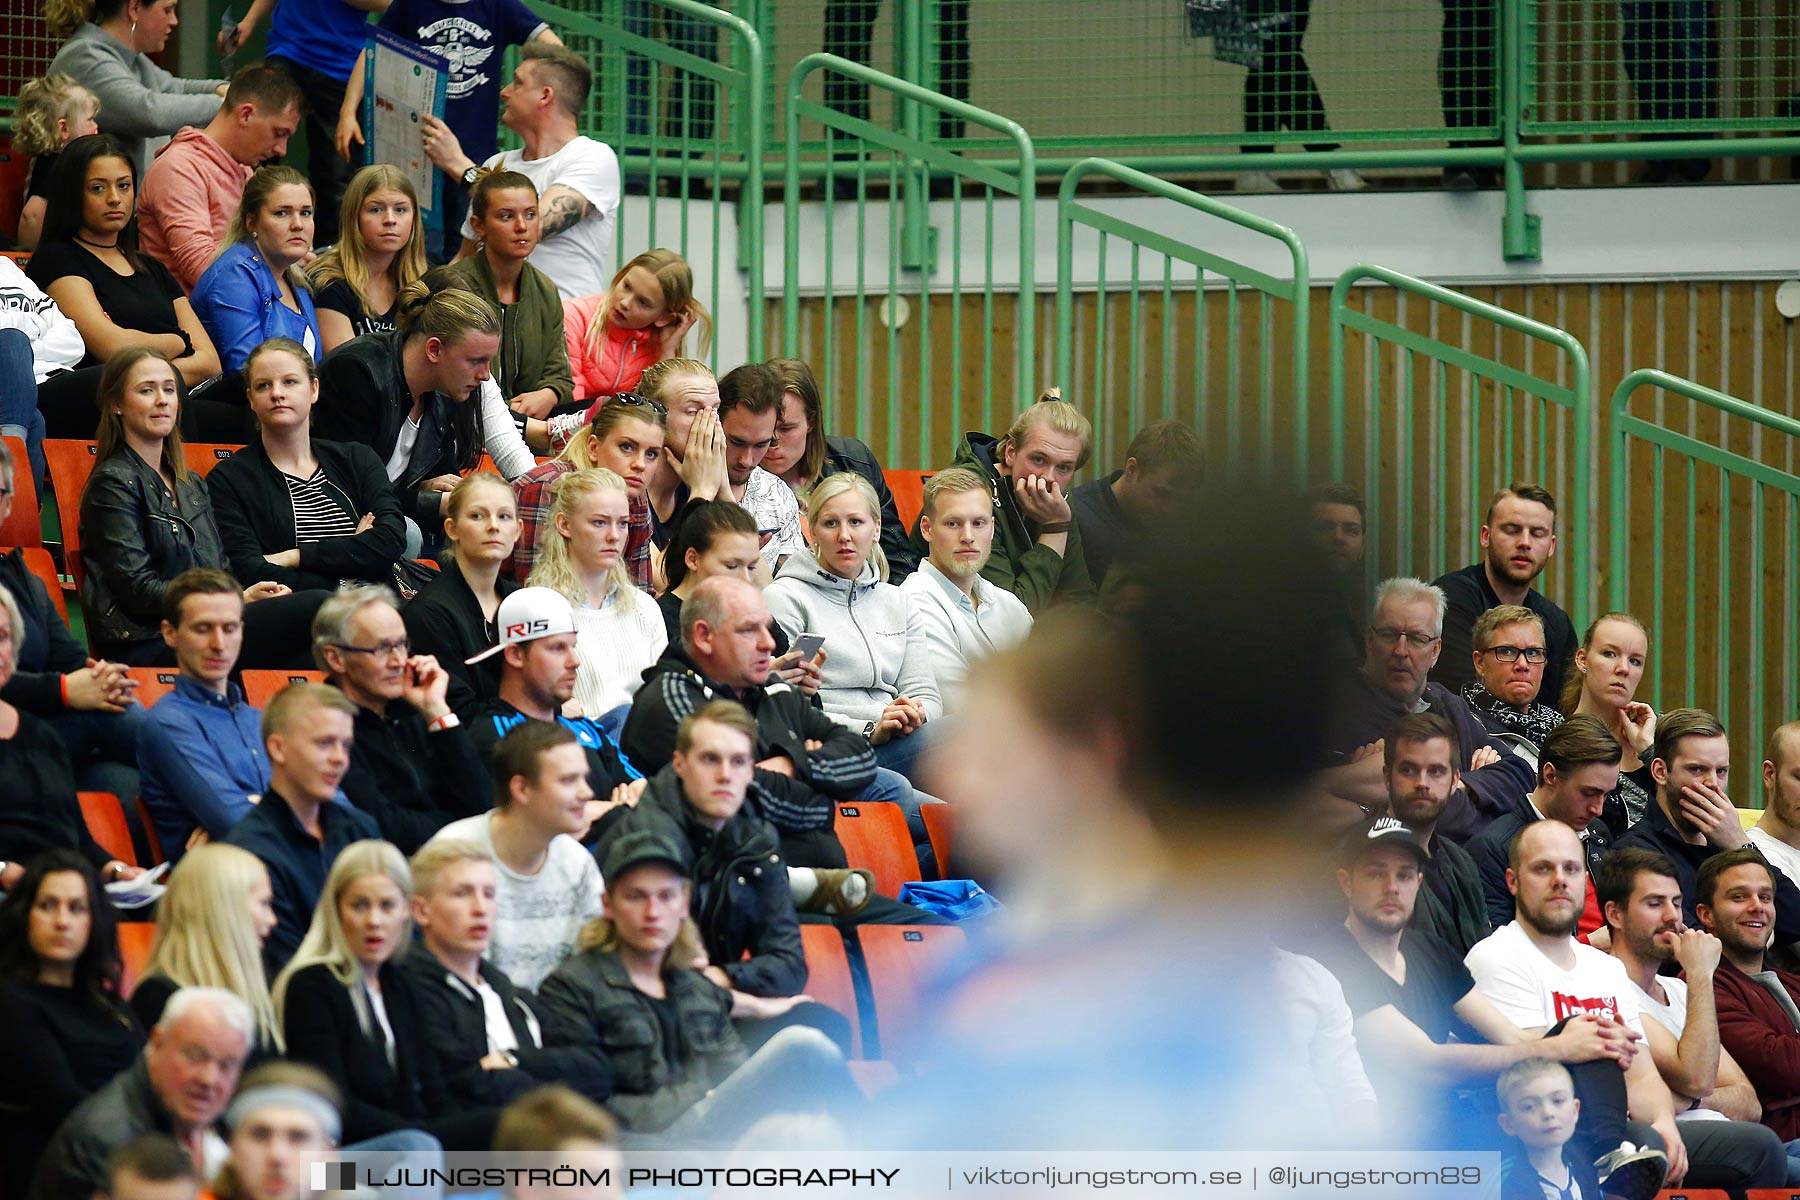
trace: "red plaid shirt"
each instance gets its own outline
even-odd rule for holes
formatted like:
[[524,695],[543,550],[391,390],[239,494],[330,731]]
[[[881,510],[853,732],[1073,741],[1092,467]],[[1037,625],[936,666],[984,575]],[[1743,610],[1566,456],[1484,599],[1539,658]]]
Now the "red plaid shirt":
[[[539,465],[513,481],[520,535],[505,573],[522,585],[530,574],[538,541],[554,501],[553,483],[562,475],[576,469],[570,462],[557,459]],[[624,559],[633,582],[647,591],[651,590],[651,509],[647,498],[632,494],[629,503],[630,533]]]

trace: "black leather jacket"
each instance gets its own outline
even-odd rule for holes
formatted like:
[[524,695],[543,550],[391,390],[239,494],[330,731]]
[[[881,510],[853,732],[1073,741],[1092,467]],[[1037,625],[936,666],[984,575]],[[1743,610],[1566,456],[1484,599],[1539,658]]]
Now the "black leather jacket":
[[156,470],[123,444],[110,456],[96,465],[81,499],[79,523],[83,569],[82,609],[89,628],[99,643],[143,642],[159,638],[165,584],[187,569],[204,566],[225,568],[227,564],[206,486],[199,476],[187,472],[177,478],[172,496]]
[[778,833],[770,823],[754,814],[748,804],[715,833],[695,820],[671,764],[655,774],[636,807],[608,827],[593,852],[602,862],[615,839],[632,830],[654,829],[682,849],[694,874],[690,909],[712,962],[724,969],[736,989],[758,996],[798,995],[807,980],[805,956]]
[[690,968],[665,970],[666,1001],[678,1031],[678,1045],[669,1045],[652,1000],[633,985],[618,955],[590,949],[565,960],[538,988],[547,1045],[577,1048],[599,1047],[613,1071],[613,1094],[606,1106],[629,1131],[656,1132],[667,1128],[744,1061],[745,1050],[730,1020],[730,994]]

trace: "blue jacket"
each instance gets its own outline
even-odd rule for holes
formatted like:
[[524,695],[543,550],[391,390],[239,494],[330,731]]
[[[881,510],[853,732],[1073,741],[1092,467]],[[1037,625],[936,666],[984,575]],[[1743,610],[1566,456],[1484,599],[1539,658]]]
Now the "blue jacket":
[[226,841],[256,855],[268,871],[277,926],[270,936],[264,953],[273,973],[293,956],[308,929],[332,863],[343,849],[359,840],[380,838],[379,829],[370,817],[349,805],[340,795],[321,808],[320,819],[323,841],[314,838],[299,825],[285,798],[270,789],[232,831]]
[[318,358],[321,344],[317,318],[310,291],[303,287],[294,289],[301,310],[297,313],[281,301],[276,277],[251,242],[233,243],[207,268],[196,285],[191,300],[195,312],[212,339],[226,372],[242,371],[251,350],[270,337],[287,336],[305,345],[310,330],[314,357]]
[[215,840],[223,839],[254,806],[250,798],[267,792],[271,774],[262,739],[260,712],[246,702],[241,687],[231,683],[224,698],[184,675],[177,677],[173,690],[149,709],[139,741],[140,793],[150,814],[166,860],[177,862],[197,824]]

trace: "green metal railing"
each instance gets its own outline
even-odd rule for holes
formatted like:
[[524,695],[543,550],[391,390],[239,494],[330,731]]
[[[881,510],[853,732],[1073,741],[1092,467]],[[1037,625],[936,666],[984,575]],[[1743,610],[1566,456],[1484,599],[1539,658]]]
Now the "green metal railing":
[[[1792,464],[1800,439],[1800,421],[1659,370],[1639,369],[1623,378],[1611,398],[1609,601],[1611,608],[1635,612],[1652,632],[1651,666],[1637,695],[1660,709],[1659,698],[1708,708],[1722,719],[1734,745],[1733,797],[1740,806],[1761,807],[1764,803],[1758,753],[1766,732],[1794,716],[1797,698],[1796,657],[1800,652],[1795,613],[1800,609],[1800,476],[1769,460]],[[1691,403],[1671,406],[1658,394],[1656,416],[1637,416],[1631,408],[1645,393],[1665,393]]]
[[[765,123],[760,112],[767,85],[763,45],[755,28],[742,18],[698,0],[584,0],[589,12],[541,0],[529,0],[530,7],[597,68],[581,129],[616,150],[628,194],[649,195],[644,227],[631,226],[628,206],[621,206],[614,249],[620,265],[642,250],[661,245],[678,250],[694,265],[699,298],[715,307],[726,289],[747,290],[746,345],[754,355],[763,345]],[[721,253],[731,236],[724,223],[731,211],[726,205],[658,204],[661,193],[677,198],[717,197],[729,187],[735,190],[736,255]],[[725,268],[733,256],[744,276]]]
[[[789,154],[786,169],[784,311],[784,353],[806,357],[818,372],[823,393],[838,400],[833,426],[875,443],[890,466],[936,466],[951,438],[979,414],[979,428],[995,428],[995,398],[1001,402],[1000,426],[1011,421],[1010,396],[1022,405],[1037,395],[1033,145],[1022,127],[1005,117],[944,97],[904,80],[830,55],[814,53],[797,64],[786,87],[787,142],[800,147],[803,122],[826,131],[814,169],[823,202],[823,244],[802,246],[802,154]],[[939,114],[996,131],[1012,140],[1018,168],[1009,170],[963,156],[926,138],[921,127]],[[897,129],[852,117],[802,94],[809,77],[823,73],[841,75],[891,99]],[[996,259],[1005,249],[996,219],[1002,206],[1012,209],[1008,223],[1016,233],[1016,278],[1004,277]],[[949,209],[932,213],[927,173],[938,180]],[[970,326],[978,329],[979,363],[964,362]],[[816,320],[803,330],[803,308],[815,296]],[[885,429],[876,428],[877,401],[886,414]],[[802,277],[803,262],[818,272],[811,280]],[[849,262],[838,262],[846,242]]]
[[[1346,269],[1333,286],[1330,305],[1330,455],[1332,478],[1360,480],[1369,504],[1367,559],[1372,576],[1399,569],[1429,577],[1479,558],[1476,536],[1491,493],[1515,480],[1531,479],[1549,488],[1560,499],[1559,542],[1569,569],[1557,572],[1553,593],[1578,621],[1591,605],[1593,521],[1590,514],[1590,444],[1592,421],[1587,353],[1570,333],[1383,267],[1360,265]],[[1360,407],[1360,470],[1351,468],[1348,458],[1352,403]],[[1352,364],[1346,335],[1353,331],[1365,338],[1359,361]],[[1382,493],[1386,480],[1397,484],[1391,500]],[[1356,289],[1363,307],[1352,306],[1351,290]],[[1376,315],[1391,303],[1393,317]]]
[[[1305,247],[1291,229],[1109,160],[1092,158],[1077,164],[1063,178],[1058,203],[1056,342],[1056,379],[1095,421],[1095,457],[1104,464],[1119,461],[1132,432],[1148,421],[1185,416],[1205,428],[1209,415],[1223,409],[1225,463],[1244,462],[1245,417],[1255,414],[1256,461],[1266,470],[1290,456],[1296,477],[1305,479],[1308,455],[1309,277]],[[1132,195],[1154,197],[1211,220],[1182,222],[1182,238],[1124,219],[1103,200],[1079,196],[1084,181],[1097,177],[1127,186]],[[1217,220],[1251,233],[1267,258],[1284,260],[1282,275],[1198,244],[1222,233]],[[1077,323],[1076,242],[1081,229],[1093,231],[1098,275],[1085,299],[1092,319]],[[1223,310],[1222,321],[1208,321],[1209,297]],[[1178,309],[1191,299],[1191,318],[1178,318]],[[1123,257],[1123,279],[1110,274]],[[1160,341],[1160,353],[1146,349]]]

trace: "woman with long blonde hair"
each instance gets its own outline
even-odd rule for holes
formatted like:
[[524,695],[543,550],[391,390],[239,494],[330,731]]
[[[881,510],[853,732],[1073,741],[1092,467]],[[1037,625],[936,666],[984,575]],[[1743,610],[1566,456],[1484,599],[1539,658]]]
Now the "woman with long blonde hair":
[[313,248],[315,194],[307,178],[291,166],[264,166],[247,183],[219,254],[195,285],[191,303],[219,352],[225,371],[241,371],[251,351],[272,337],[289,337],[316,358],[322,352],[317,320],[307,275],[300,265]]
[[290,1058],[321,1069],[343,1093],[344,1141],[356,1142],[406,1129],[423,1129],[440,1138],[446,1149],[484,1149],[491,1141],[495,1110],[444,1112],[449,1096],[435,1055],[429,1051],[412,986],[397,964],[410,942],[412,881],[407,861],[397,848],[386,841],[363,840],[344,847],[331,867],[305,939],[276,981],[272,996]]
[[144,1028],[154,1028],[173,992],[185,987],[220,987],[238,996],[249,1006],[256,1023],[257,1036],[251,1059],[278,1056],[284,1048],[263,963],[263,948],[276,923],[269,875],[262,862],[246,850],[224,843],[208,842],[186,853],[170,876],[158,908],[155,935],[143,974],[129,999]]
[[526,584],[547,587],[567,597],[574,608],[579,664],[574,695],[587,715],[599,720],[612,710],[628,706],[642,680],[643,671],[661,657],[668,639],[658,608],[634,584],[622,558],[631,535],[630,498],[626,482],[613,471],[596,467],[565,474],[556,484],[549,525],[539,544],[536,564]]
[[392,164],[380,163],[362,167],[350,180],[341,207],[339,240],[317,258],[307,271],[315,293],[323,351],[327,353],[355,336],[394,331],[400,295],[408,285],[422,278],[428,268],[416,189],[408,177]]
[[[578,399],[604,399],[634,390],[645,368],[656,361],[681,355],[688,333],[698,324],[701,331],[698,353],[705,354],[714,330],[710,312],[694,295],[693,270],[675,250],[656,248],[637,255],[616,273],[607,292],[564,302],[564,333]],[[583,418],[592,419],[592,409]]]

